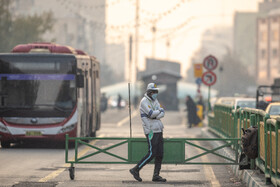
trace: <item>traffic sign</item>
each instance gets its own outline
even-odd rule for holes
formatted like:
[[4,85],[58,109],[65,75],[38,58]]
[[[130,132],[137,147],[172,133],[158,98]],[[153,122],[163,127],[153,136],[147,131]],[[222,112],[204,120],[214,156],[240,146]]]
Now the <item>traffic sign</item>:
[[200,62],[200,64],[194,64],[194,77],[197,78],[201,78],[203,73],[203,66]]
[[205,85],[210,86],[214,85],[216,81],[217,78],[215,73],[210,71],[205,72],[202,76],[202,81]]
[[207,70],[211,71],[215,69],[218,65],[218,61],[217,58],[211,55],[207,56],[205,59],[204,57],[203,65]]
[[202,83],[202,79],[201,78],[197,78],[195,82],[196,82],[196,84],[200,85]]

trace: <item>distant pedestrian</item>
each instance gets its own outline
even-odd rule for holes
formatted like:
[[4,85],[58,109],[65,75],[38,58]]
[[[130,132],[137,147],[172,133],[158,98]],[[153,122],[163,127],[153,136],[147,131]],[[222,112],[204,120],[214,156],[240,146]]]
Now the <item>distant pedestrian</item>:
[[137,109],[138,105],[138,97],[139,96],[135,95],[133,101],[134,108]]
[[206,118],[205,117],[205,103],[204,105],[202,94],[201,96],[200,94],[199,99],[197,103],[198,106],[199,104],[202,108],[202,119]]
[[158,89],[155,83],[149,83],[147,87],[146,92],[140,103],[140,111],[143,128],[147,140],[148,146],[148,152],[142,159],[134,168],[130,169],[130,172],[137,181],[141,182],[142,180],[139,175],[139,171],[154,158],[155,158],[154,174],[153,175],[152,181],[157,182],[166,182],[166,179],[162,178],[159,174],[160,173],[163,156],[163,129],[163,125],[160,119],[164,117],[165,113],[164,110],[160,105],[157,99]]
[[108,100],[106,96],[106,93],[102,93],[101,100],[101,112],[105,112],[107,110]]
[[194,125],[199,125],[197,124],[201,121],[197,115],[197,108],[195,103],[192,98],[188,95],[186,98],[186,102],[188,122],[188,127],[190,128]]
[[120,94],[118,94],[117,104],[117,108],[120,109],[122,108],[121,104],[122,100],[122,98]]

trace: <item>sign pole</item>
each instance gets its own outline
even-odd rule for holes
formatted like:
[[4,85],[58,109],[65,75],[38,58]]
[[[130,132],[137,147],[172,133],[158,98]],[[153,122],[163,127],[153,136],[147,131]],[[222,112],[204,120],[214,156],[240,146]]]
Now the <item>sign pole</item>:
[[216,74],[213,72],[212,71],[218,66],[218,62],[217,58],[211,55],[205,57],[203,61],[203,65],[207,70],[207,72],[203,73],[202,78],[202,82],[206,85],[208,86],[208,107],[207,114],[212,110],[210,100],[211,96],[210,92],[212,84],[213,85],[214,85],[217,79]]
[[209,86],[208,89],[208,112],[207,113],[209,113],[209,111],[213,110],[211,109],[210,98],[211,94],[210,93],[211,88],[210,90],[211,86]]

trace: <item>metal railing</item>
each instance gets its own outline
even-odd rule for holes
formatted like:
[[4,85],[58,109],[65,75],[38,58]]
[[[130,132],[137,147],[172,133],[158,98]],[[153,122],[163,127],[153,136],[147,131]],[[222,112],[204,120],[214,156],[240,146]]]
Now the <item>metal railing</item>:
[[[246,129],[251,126],[258,126],[258,157],[250,162],[252,170],[255,166],[261,170],[265,173],[266,181],[268,183],[271,181],[275,186],[280,185],[280,162],[279,141],[280,141],[278,137],[280,132],[280,118],[272,119],[270,117],[265,111],[257,109],[245,108],[241,108],[234,110],[232,106],[219,104],[214,106],[214,113],[208,116],[208,122],[209,126],[218,136],[227,138],[234,137],[241,138],[242,134],[242,128]],[[241,146],[236,147],[232,147],[235,149],[240,149],[237,151],[241,152]]]

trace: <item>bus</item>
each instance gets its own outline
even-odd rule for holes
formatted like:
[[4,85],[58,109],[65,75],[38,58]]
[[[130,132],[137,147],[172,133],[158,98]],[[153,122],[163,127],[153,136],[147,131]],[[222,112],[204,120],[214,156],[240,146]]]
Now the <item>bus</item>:
[[92,137],[96,136],[96,131],[100,129],[100,81],[99,77],[100,69],[100,65],[96,58],[88,55],[80,50],[76,50],[72,47],[60,45],[52,43],[32,43],[18,45],[14,47],[11,53],[0,53],[0,139],[2,148],[9,148],[11,143],[15,143],[28,140],[35,141],[39,140],[56,141],[64,142],[66,133],[73,137]]

